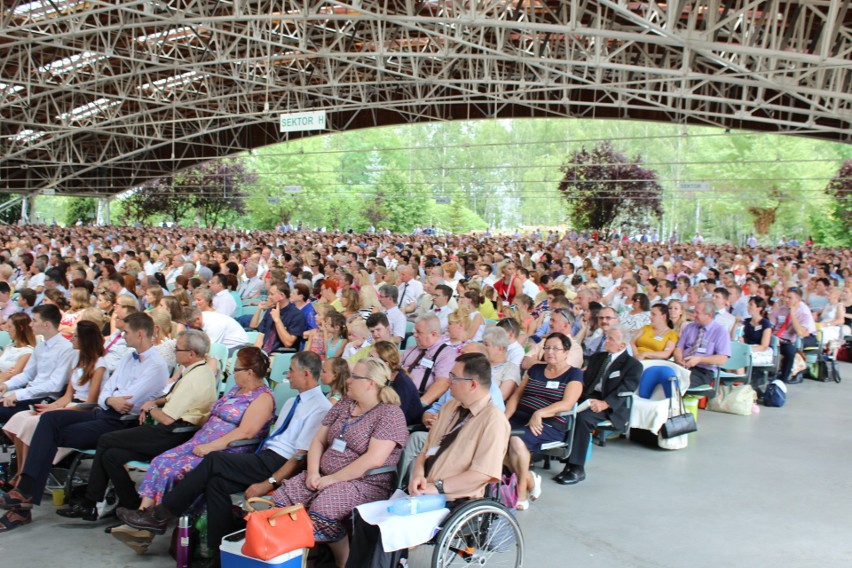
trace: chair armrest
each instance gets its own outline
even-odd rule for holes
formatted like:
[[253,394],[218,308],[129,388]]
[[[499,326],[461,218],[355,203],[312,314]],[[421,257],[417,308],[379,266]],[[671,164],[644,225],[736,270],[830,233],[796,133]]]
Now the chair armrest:
[[136,414],[127,414],[121,416],[120,421],[128,422],[131,421],[138,421],[140,415]]
[[99,407],[97,406],[100,406],[96,403],[80,403],[75,406],[76,409],[85,410],[92,410]]
[[198,431],[201,427],[194,425],[189,426],[184,426],[173,429],[171,432],[176,434],[185,433],[189,433]]
[[365,472],[363,477],[376,475],[388,473],[396,473],[398,467],[394,466],[381,466],[383,467],[373,468]]
[[239,440],[233,441],[228,444],[228,448],[244,447],[247,446],[256,445],[260,444],[263,440],[258,438],[253,438],[255,439],[251,439]]

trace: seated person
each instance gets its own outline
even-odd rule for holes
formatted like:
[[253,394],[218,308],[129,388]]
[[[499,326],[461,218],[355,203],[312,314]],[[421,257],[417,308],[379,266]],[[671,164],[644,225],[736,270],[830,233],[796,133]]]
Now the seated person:
[[[549,327],[551,333],[556,332],[564,335],[571,339],[571,347],[564,355],[568,364],[572,367],[581,368],[583,361],[583,353],[579,342],[574,340],[570,333],[572,320],[569,310],[566,308],[557,308],[552,311]],[[527,370],[534,365],[545,362],[543,347],[545,342],[539,342],[531,345],[529,350],[524,357],[520,367]]]
[[[490,400],[490,366],[485,356],[477,353],[462,353],[455,361],[450,375],[452,399],[441,409],[427,438],[425,447],[415,459],[408,487],[409,495],[445,494],[450,509],[469,500],[483,497],[487,484],[499,480],[510,434],[510,426],[504,414]],[[400,552],[386,555],[383,551],[378,527],[364,523],[356,513],[352,539],[352,548],[347,567],[352,568],[383,565],[396,567]]]
[[752,362],[755,367],[763,367],[770,366],[773,361],[773,351],[771,347],[772,325],[766,316],[766,302],[762,297],[754,296],[748,299],[747,309],[749,317],[744,320],[743,333],[743,342],[752,346]]
[[309,449],[307,470],[284,482],[272,495],[272,499],[280,508],[305,502],[314,527],[315,541],[328,543],[333,552],[337,566],[342,567],[346,564],[349,548],[346,525],[355,507],[364,503],[388,498],[393,490],[393,474],[387,473],[364,477],[368,470],[385,466],[396,466],[408,436],[404,415],[399,406],[399,400],[390,383],[390,370],[384,362],[374,358],[367,358],[357,364],[348,385],[348,397],[329,410]]
[[125,318],[127,343],[136,353],[127,353],[117,369],[102,386],[97,408],[88,412],[73,410],[57,410],[43,414],[34,433],[29,454],[16,489],[0,497],[0,507],[10,511],[0,521],[6,531],[31,522],[31,506],[40,504],[57,447],[70,447],[82,449],[96,448],[99,437],[103,434],[132,426],[133,422],[121,419],[126,415],[139,414],[142,405],[162,393],[169,375],[167,364],[152,344],[154,322],[146,313],[136,313]]
[[215,311],[211,303],[213,295],[209,288],[203,287],[196,289],[193,293],[194,304],[200,312],[200,316],[194,313],[186,322],[195,329],[202,329],[210,339],[211,343],[219,343],[232,350],[248,343],[248,337],[245,330],[234,318]]
[[41,403],[46,398],[54,400],[60,397],[65,390],[69,372],[76,354],[71,343],[60,334],[58,329],[62,316],[59,309],[51,304],[34,307],[31,327],[35,335],[43,335],[44,341],[35,347],[29,360],[21,372],[0,384],[0,394],[4,395],[0,401],[0,423],[5,423],[16,413],[29,409],[30,405]]
[[669,310],[667,305],[659,303],[651,307],[650,314],[650,324],[643,327],[635,338],[631,341],[632,352],[638,360],[665,360],[672,357],[678,338],[678,334],[673,328],[673,324],[669,318]]
[[344,359],[337,357],[333,357],[324,360],[322,364],[321,381],[324,387],[328,387],[328,392],[326,396],[333,406],[346,396],[346,384],[351,374],[349,366]]
[[418,317],[415,323],[414,337],[417,344],[404,351],[401,366],[411,378],[418,390],[422,404],[427,406],[439,398],[449,387],[448,375],[455,359],[456,353],[441,336],[439,318],[435,315],[431,313]]
[[36,346],[36,339],[31,326],[32,319],[24,313],[17,313],[11,315],[3,326],[10,338],[10,344],[5,347],[0,358],[0,382],[4,382],[22,372],[29,360]]
[[690,388],[706,385],[710,385],[714,378],[716,369],[727,362],[731,352],[729,331],[714,320],[716,309],[714,303],[709,300],[703,300],[696,303],[695,316],[695,321],[685,326],[676,346],[674,354],[674,362],[690,370]]
[[351,369],[360,360],[370,355],[370,353],[374,344],[380,341],[394,341],[390,332],[390,324],[386,314],[382,312],[377,312],[369,315],[366,320],[366,325],[369,331],[370,336],[366,341],[362,347],[357,350],[354,354],[346,359]]
[[801,337],[803,347],[814,347],[818,344],[815,337],[816,327],[810,309],[802,300],[801,290],[794,287],[786,290],[782,301],[778,301],[778,308],[771,312],[769,319],[773,326],[773,332],[780,340],[779,350],[781,359],[780,366],[780,379],[786,383],[795,382],[801,382],[801,377],[797,378],[791,377],[794,358],[798,350],[796,343]]
[[[17,413],[3,426],[3,430],[15,445],[18,469],[15,479],[19,477],[25,463],[33,435],[43,413],[75,406],[79,403],[96,403],[99,397],[101,385],[105,377],[106,365],[103,356],[104,350],[101,331],[98,325],[88,321],[82,321],[77,324],[76,332],[72,335],[72,344],[75,349],[75,361],[69,374],[69,379],[65,394],[52,403],[34,405],[35,411]],[[67,451],[58,453],[53,462],[57,464],[67,453]]]
[[637,389],[643,370],[642,364],[636,359],[628,354],[626,338],[628,332],[619,324],[610,328],[603,351],[590,357],[588,366],[584,373],[583,381],[584,385],[580,402],[591,400],[590,407],[577,415],[574,427],[572,451],[562,472],[553,479],[561,485],[573,485],[586,478],[584,466],[590,441],[590,436],[599,422],[608,420],[621,431],[627,427],[631,415],[626,400],[618,395],[622,392],[632,392]]
[[370,353],[370,357],[378,358],[387,364],[391,372],[392,387],[400,399],[400,406],[406,418],[406,425],[420,424],[424,409],[420,400],[418,391],[410,377],[400,366],[401,355],[396,345],[390,341],[380,341],[375,343]]
[[583,390],[583,374],[581,369],[570,365],[564,354],[571,349],[571,340],[563,333],[553,332],[543,340],[545,363],[535,365],[528,370],[521,384],[506,404],[506,415],[513,428],[524,429],[524,436],[514,436],[510,439],[507,463],[518,476],[518,509],[523,510],[529,507],[529,499],[536,500],[541,494],[541,477],[529,470],[531,453],[540,451],[542,444],[563,441],[565,436],[566,420],[557,413],[570,411],[577,402]]
[[[208,546],[215,555],[224,536],[239,529],[231,514],[231,493],[244,490],[246,498],[265,495],[279,486],[282,479],[288,479],[303,469],[305,455],[324,415],[331,406],[318,385],[322,363],[317,353],[301,352],[294,355],[287,375],[291,386],[300,393],[297,397],[289,399],[283,406],[272,429],[272,434],[264,440],[256,453],[230,453],[215,451],[205,456],[201,463],[186,475],[182,482],[163,495],[161,503],[147,510],[117,509],[117,515],[129,526],[113,529],[112,535],[130,545],[138,545],[140,530],[163,534],[170,520],[188,511],[199,496],[205,496],[208,513]],[[148,541],[142,534],[142,544]]]
[[268,286],[268,299],[260,304],[260,308],[251,319],[250,327],[260,332],[255,344],[269,354],[285,350],[293,350],[298,349],[306,327],[305,314],[289,301],[290,287],[284,282],[274,282]]
[[503,401],[508,400],[515,390],[520,385],[521,379],[520,368],[515,364],[508,361],[507,348],[509,344],[509,338],[504,329],[493,325],[484,332],[482,343],[492,369],[492,380],[500,390]]
[[134,483],[124,466],[128,461],[148,461],[164,452],[189,440],[193,435],[193,431],[179,432],[173,431],[204,424],[216,399],[216,380],[211,367],[204,362],[210,346],[210,340],[203,332],[191,329],[180,333],[177,338],[175,353],[178,364],[178,377],[166,395],[142,404],[139,426],[102,435],[98,440],[96,453],[91,468],[85,497],[68,508],[57,510],[58,515],[68,518],[82,518],[88,521],[97,520],[96,503],[104,499],[108,483],[112,480],[120,507],[137,508],[140,502]]

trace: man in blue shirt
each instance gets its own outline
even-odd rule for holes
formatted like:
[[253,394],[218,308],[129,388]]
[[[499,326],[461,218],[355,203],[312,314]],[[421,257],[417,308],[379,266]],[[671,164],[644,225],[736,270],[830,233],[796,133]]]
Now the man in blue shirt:
[[[289,301],[290,289],[285,282],[276,282],[268,286],[268,301],[261,303],[260,308],[266,311],[259,323],[250,327],[255,327],[260,334],[257,339],[255,345],[264,350],[267,354],[279,351],[283,349],[298,350],[305,330],[306,321],[303,313]],[[252,324],[256,324],[253,318]]]

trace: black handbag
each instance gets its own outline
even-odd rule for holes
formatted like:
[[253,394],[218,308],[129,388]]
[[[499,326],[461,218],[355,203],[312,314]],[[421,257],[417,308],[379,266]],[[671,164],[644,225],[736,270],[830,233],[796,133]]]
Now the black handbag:
[[[691,433],[697,431],[697,425],[694,417],[692,413],[686,411],[683,402],[680,392],[678,382],[675,381],[672,389],[672,393],[670,398],[669,417],[660,430],[660,434],[664,439],[668,439]],[[675,406],[675,398],[677,398],[677,409]],[[680,413],[675,415],[676,410]]]

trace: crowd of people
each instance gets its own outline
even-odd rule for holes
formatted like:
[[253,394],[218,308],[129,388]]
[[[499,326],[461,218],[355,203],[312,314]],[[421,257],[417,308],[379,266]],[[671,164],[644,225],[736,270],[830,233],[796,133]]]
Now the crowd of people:
[[[444,493],[450,504],[480,497],[506,466],[518,475],[517,509],[524,510],[543,494],[543,480],[532,465],[545,445],[566,437],[566,420],[559,414],[587,401],[574,423],[572,452],[554,482],[569,486],[583,481],[590,434],[602,419],[623,430],[630,418],[621,392],[637,390],[644,360],[669,360],[688,370],[691,387],[709,384],[730,355],[732,340],[751,344],[756,368],[773,364],[772,336],[779,338],[781,381],[797,382],[792,363],[800,343],[836,350],[848,333],[852,312],[852,251],[810,246],[772,246],[602,240],[574,233],[538,232],[526,235],[409,235],[78,226],[8,228],[0,244],[0,321],[9,338],[0,358],[0,425],[14,446],[18,465],[0,495],[0,533],[32,523],[32,507],[40,505],[51,467],[66,457],[68,447],[96,449],[86,494],[56,512],[64,517],[95,521],[109,481],[116,487],[121,524],[111,535],[141,553],[178,515],[208,510],[208,546],[212,550],[240,524],[231,513],[231,494],[268,495],[281,507],[304,502],[313,521],[316,541],[330,544],[337,566],[359,566],[382,553],[378,535],[356,517],[354,530],[346,531],[356,505],[388,498],[395,480],[390,473],[368,474],[375,468],[408,464],[410,494]],[[278,408],[268,381],[272,358],[294,352],[286,379],[298,394]],[[138,488],[123,465],[133,459],[152,462]],[[212,344],[224,345],[234,363],[227,369],[210,353]]]

